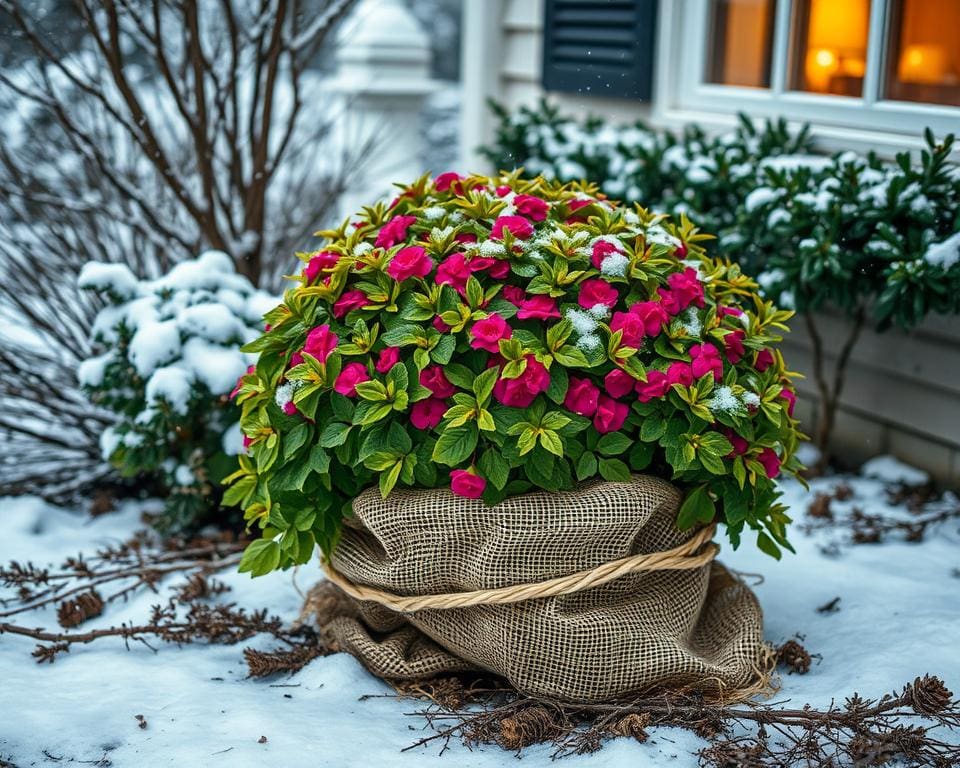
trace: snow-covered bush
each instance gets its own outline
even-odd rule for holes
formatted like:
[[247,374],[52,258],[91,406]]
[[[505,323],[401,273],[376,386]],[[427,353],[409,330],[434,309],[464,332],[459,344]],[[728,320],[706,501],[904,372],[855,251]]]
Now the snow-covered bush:
[[256,357],[239,352],[242,345],[262,333],[262,315],[276,304],[276,298],[253,288],[248,279],[235,273],[232,259],[221,251],[207,251],[194,261],[183,261],[158,280],[138,280],[126,265],[90,262],[80,271],[79,287],[102,294],[109,303],[95,318],[92,342],[100,353],[80,363],[77,379],[95,404],[116,414],[119,420],[102,433],[100,441],[103,457],[126,474],[156,482],[169,493],[166,513],[159,523],[163,529],[175,530],[192,527],[217,508],[221,499],[220,480],[234,469],[242,444],[238,423],[239,412],[228,395]]
[[[909,330],[931,312],[950,314],[960,312],[960,167],[951,161],[952,135],[939,142],[927,131],[927,147],[916,163],[906,152],[887,164],[873,154],[839,153],[831,157],[813,154],[805,128],[793,135],[780,120],[757,127],[743,116],[735,130],[709,138],[693,127],[678,136],[638,125],[616,128],[594,118],[578,123],[544,104],[537,110],[524,109],[513,115],[501,111],[496,144],[487,150],[488,157],[500,167],[524,167],[527,174],[594,182],[607,196],[628,201],[642,200],[656,210],[687,214],[718,238],[705,246],[714,255],[739,262],[748,273],[756,274],[767,297],[802,314],[814,347],[814,377],[822,402],[815,436],[825,462],[846,365],[862,328],[869,323],[881,332],[893,324]],[[849,337],[829,343],[818,328],[818,316],[824,311],[839,311],[851,317]],[[837,372],[832,378],[825,373],[827,352],[836,352]]]

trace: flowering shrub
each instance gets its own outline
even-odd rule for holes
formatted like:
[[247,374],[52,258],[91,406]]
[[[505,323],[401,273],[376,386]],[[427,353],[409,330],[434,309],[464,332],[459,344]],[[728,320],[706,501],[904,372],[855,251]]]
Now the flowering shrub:
[[244,349],[261,354],[254,370],[243,377],[237,394],[247,448],[226,499],[244,505],[248,522],[263,528],[263,538],[250,546],[241,567],[256,574],[308,560],[316,543],[329,552],[353,497],[372,484],[386,497],[397,484],[425,488],[449,486],[454,493],[491,503],[536,488],[559,492],[593,476],[621,482],[640,470],[672,479],[688,492],[677,525],[723,521],[735,546],[746,526],[756,531],[761,549],[778,556],[788,522],[773,481],[781,472],[796,473],[797,424],[792,417],[795,394],[776,344],[790,314],[758,298],[756,284],[730,262],[708,258],[700,245],[705,239],[685,217],[678,223],[637,206],[628,210],[611,204],[590,187],[521,180],[514,174],[493,179],[444,174],[406,187],[391,205],[376,204],[338,229],[322,233],[328,242],[318,253],[301,255],[306,265],[282,303],[265,316],[271,329]]
[[77,377],[92,401],[116,413],[117,423],[101,434],[102,455],[127,476],[138,476],[159,483],[168,493],[165,515],[157,521],[163,531],[193,527],[220,506],[220,481],[237,466],[235,456],[241,449],[239,411],[228,396],[254,358],[239,351],[241,346],[261,333],[263,312],[274,306],[276,299],[253,288],[247,279],[235,273],[232,258],[219,251],[208,251],[194,261],[182,262],[158,280],[138,280],[126,265],[91,262],[84,266],[79,279],[80,287],[100,293],[109,303],[97,316],[93,328],[95,345],[106,351],[81,363]]
[[[950,314],[960,312],[960,167],[951,161],[952,135],[938,143],[929,131],[918,163],[905,153],[886,164],[875,156],[847,152],[828,157],[813,154],[805,129],[791,135],[782,121],[768,122],[759,129],[743,116],[735,131],[709,138],[696,128],[686,129],[680,137],[638,125],[616,128],[594,119],[580,123],[564,117],[544,102],[538,110],[523,109],[512,115],[500,110],[496,144],[486,152],[498,167],[526,166],[526,173],[564,180],[587,179],[596,183],[605,194],[631,202],[641,200],[656,210],[687,214],[719,238],[706,246],[714,256],[734,259],[758,279],[763,294],[803,314],[814,349],[813,378],[821,399],[816,439],[824,462],[844,379],[844,370],[862,327],[869,323],[881,331],[894,324],[909,330],[931,312]],[[844,312],[851,320],[849,337],[836,343],[839,376],[826,377],[826,344],[816,318],[823,310]]]

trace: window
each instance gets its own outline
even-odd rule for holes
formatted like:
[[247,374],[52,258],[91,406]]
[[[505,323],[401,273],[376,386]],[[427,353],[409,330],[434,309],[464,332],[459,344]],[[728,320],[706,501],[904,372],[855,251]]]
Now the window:
[[714,0],[711,4],[711,27],[714,31],[710,41],[710,51],[708,77],[708,82],[749,87],[770,87],[770,62],[773,37],[773,25],[775,2],[771,0]]
[[904,139],[889,139],[894,144],[917,138],[926,125],[939,135],[960,129],[960,0],[677,0],[659,5],[663,15],[658,62],[658,109],[666,119],[710,121],[709,113],[730,115],[741,110],[756,116],[779,116],[812,122],[819,127],[902,134]]

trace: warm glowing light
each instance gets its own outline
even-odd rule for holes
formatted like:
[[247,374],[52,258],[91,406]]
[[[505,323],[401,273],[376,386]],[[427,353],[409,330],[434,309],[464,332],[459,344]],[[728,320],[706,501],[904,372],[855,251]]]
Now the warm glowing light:
[[801,15],[804,20],[803,28],[799,30],[799,47],[804,50],[802,76],[797,85],[804,90],[823,93],[833,93],[859,96],[865,65],[870,2],[866,0],[808,0]]
[[817,66],[823,69],[835,68],[837,63],[837,57],[833,52],[827,49],[820,49],[815,52],[814,59]]
[[901,55],[898,68],[898,77],[903,82],[926,83],[933,84],[942,83],[948,68],[947,52],[942,46],[934,44],[912,44],[906,46]]

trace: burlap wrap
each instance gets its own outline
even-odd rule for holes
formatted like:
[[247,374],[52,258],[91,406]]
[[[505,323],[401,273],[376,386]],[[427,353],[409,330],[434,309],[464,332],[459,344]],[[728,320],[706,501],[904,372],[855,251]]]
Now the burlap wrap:
[[[691,570],[663,570],[628,574],[604,585],[576,593],[509,604],[397,613],[371,601],[358,602],[326,582],[310,597],[324,636],[334,647],[356,656],[371,672],[387,679],[422,679],[440,673],[482,669],[501,675],[524,693],[567,700],[598,701],[661,686],[695,686],[729,699],[752,693],[765,686],[768,652],[762,641],[762,612],[751,590],[716,562]],[[671,549],[690,539],[692,532],[678,532],[675,523],[680,494],[672,485],[655,477],[637,476],[627,483],[598,482],[566,493],[534,493],[511,498],[492,508],[443,490],[425,491],[395,490],[386,501],[373,489],[356,498],[331,564],[353,583],[377,587],[399,595],[424,595],[468,591],[543,581],[632,555]]]

